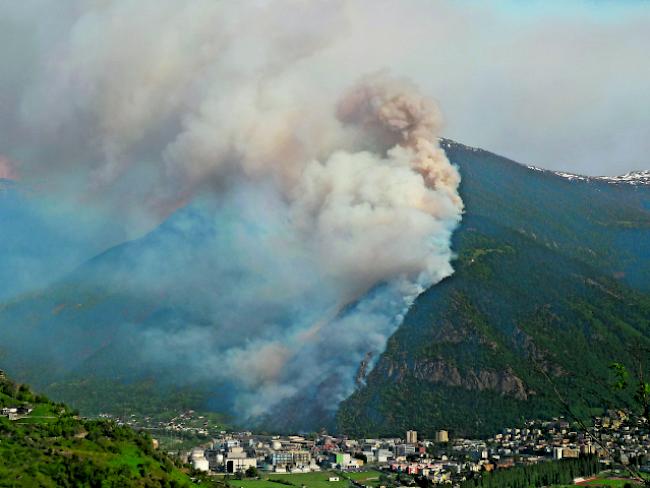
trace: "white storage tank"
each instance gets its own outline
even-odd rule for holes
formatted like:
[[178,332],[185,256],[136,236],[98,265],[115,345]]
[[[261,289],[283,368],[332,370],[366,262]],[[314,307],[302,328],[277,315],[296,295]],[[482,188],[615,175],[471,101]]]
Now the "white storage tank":
[[192,465],[195,470],[199,471],[208,472],[209,470],[209,464],[208,460],[204,458],[206,457],[201,458],[197,457],[192,459]]

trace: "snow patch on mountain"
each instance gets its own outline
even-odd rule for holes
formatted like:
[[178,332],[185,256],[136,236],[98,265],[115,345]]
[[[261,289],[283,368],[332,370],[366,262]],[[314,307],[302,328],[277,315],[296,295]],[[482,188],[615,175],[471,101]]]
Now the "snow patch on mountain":
[[637,185],[640,184],[650,184],[650,170],[644,170],[640,171],[633,171],[620,176],[606,177],[598,177],[598,179],[614,183],[624,182]]
[[620,176],[588,176],[559,171],[552,171],[543,169],[533,165],[525,165],[529,169],[535,171],[550,173],[572,181],[600,181],[613,184],[624,183],[635,185],[650,185],[650,170],[633,171]]
[[[650,170],[644,170],[634,171],[618,176],[589,176],[574,174],[568,172],[548,170],[528,163],[525,167],[534,171],[556,175],[571,181],[581,181],[592,182],[597,181],[614,184],[623,183],[634,185],[650,185]],[[454,147],[459,147],[465,150],[475,152],[486,151],[483,149],[459,143],[450,139],[440,138],[439,141],[440,146],[445,150]]]
[[614,184],[621,183],[625,183],[633,185],[650,185],[650,170],[644,170],[642,171],[634,171],[618,176],[597,176],[591,177],[562,172],[553,172],[557,175],[571,180],[594,181],[600,181]]

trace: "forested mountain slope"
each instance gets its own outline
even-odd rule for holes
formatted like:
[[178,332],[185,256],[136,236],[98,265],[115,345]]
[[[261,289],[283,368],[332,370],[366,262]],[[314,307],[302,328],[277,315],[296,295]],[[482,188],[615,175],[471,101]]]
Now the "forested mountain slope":
[[630,348],[650,341],[650,187],[597,179],[575,179],[522,166],[493,154],[445,141],[448,157],[460,166],[463,179],[461,191],[467,207],[463,222],[455,235],[456,273],[419,297],[367,379],[367,384],[341,405],[338,416],[339,429],[352,434],[393,434],[410,427],[430,435],[435,429],[446,428],[458,434],[487,434],[525,418],[550,417],[561,412],[552,383],[580,410],[585,411],[588,405],[606,406],[613,398],[606,385],[611,360],[628,361]]

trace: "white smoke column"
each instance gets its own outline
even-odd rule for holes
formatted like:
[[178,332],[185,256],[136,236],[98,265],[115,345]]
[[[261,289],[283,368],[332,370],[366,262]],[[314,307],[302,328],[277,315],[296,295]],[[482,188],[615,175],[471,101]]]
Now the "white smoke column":
[[419,95],[414,87],[409,82],[388,79],[380,74],[369,77],[350,92],[340,103],[338,113],[341,120],[362,125],[364,130],[376,131],[389,147],[398,144],[412,151],[411,166],[423,176],[428,187],[448,192],[451,201],[455,207],[462,207],[457,191],[460,180],[457,170],[450,165],[443,151],[437,143],[442,124],[442,117],[438,107],[433,101]]
[[[404,312],[420,292],[452,273],[451,234],[462,216],[462,203],[457,192],[460,179],[456,168],[450,164],[437,142],[441,122],[437,107],[408,83],[381,74],[366,77],[341,97],[338,109],[344,141],[350,141],[354,149],[334,149],[326,160],[286,160],[286,166],[257,168],[252,174],[245,159],[242,164],[248,179],[262,183],[265,192],[269,176],[282,203],[266,198],[261,205],[271,209],[271,214],[242,211],[249,203],[240,203],[242,220],[256,225],[278,221],[270,227],[276,245],[271,253],[262,250],[269,240],[255,235],[246,238],[246,245],[240,249],[245,255],[248,247],[283,273],[271,273],[243,263],[244,274],[255,274],[258,280],[289,290],[281,307],[292,308],[296,299],[303,309],[284,326],[262,321],[245,340],[214,341],[206,331],[191,330],[195,340],[185,342],[184,333],[148,335],[151,351],[172,350],[179,342],[187,345],[183,355],[191,356],[203,349],[199,363],[217,377],[238,381],[237,411],[248,416],[259,416],[296,397],[329,411],[354,390],[356,370],[366,356],[377,357],[400,322]],[[269,291],[261,288],[248,306],[256,306],[269,299]],[[218,327],[218,337],[227,337],[225,320]],[[213,354],[215,346],[203,347],[207,344],[218,344],[223,354]],[[256,198],[244,185],[245,200]],[[244,308],[239,294],[237,307]]]
[[[109,268],[101,279],[120,282],[122,290],[161,292],[191,306],[194,315],[203,314],[200,324],[184,322],[177,327],[133,328],[143,338],[142,361],[182,363],[189,375],[234,383],[237,409],[242,416],[258,416],[300,396],[329,412],[353,389],[358,364],[371,353],[377,356],[418,293],[452,273],[451,235],[462,215],[462,203],[458,195],[459,175],[437,143],[442,123],[438,107],[407,82],[380,72],[360,79],[361,72],[341,73],[328,50],[346,26],[345,8],[333,8],[331,2],[305,1],[241,2],[149,0],[80,2],[62,12],[52,32],[39,32],[30,83],[20,83],[16,113],[7,154],[21,161],[21,178],[45,181],[61,198],[84,201],[83,209],[96,206],[141,230],[166,218],[173,210],[200,201],[216,232],[192,241],[191,255],[178,257],[182,247],[161,242],[121,275]],[[193,233],[207,218],[183,221],[178,214],[174,236]],[[161,263],[175,263],[176,274],[160,275]],[[21,21],[29,23],[34,16],[28,8]]]
[[[324,267],[322,274],[339,283],[338,288],[345,291],[334,308],[336,312],[358,299],[353,308],[335,317],[326,317],[306,331],[300,330],[283,338],[274,348],[285,347],[286,363],[247,403],[265,408],[282,399],[279,387],[294,386],[284,395],[313,390],[322,391],[324,382],[335,384],[325,390],[333,406],[350,394],[354,386],[352,374],[369,352],[374,356],[383,350],[387,339],[399,324],[403,313],[421,291],[452,273],[450,243],[451,233],[461,218],[462,203],[458,195],[459,175],[437,143],[441,122],[437,107],[408,84],[380,75],[366,78],[344,95],[338,107],[340,120],[358,130],[358,141],[368,152],[337,151],[323,163],[314,161],[307,166],[293,193],[292,210],[304,239],[314,241],[315,253],[320,256]],[[255,357],[254,350],[246,350],[244,357]],[[331,356],[337,357],[338,367],[332,368]],[[259,391],[271,395],[259,398]],[[287,354],[286,344],[292,345]]]

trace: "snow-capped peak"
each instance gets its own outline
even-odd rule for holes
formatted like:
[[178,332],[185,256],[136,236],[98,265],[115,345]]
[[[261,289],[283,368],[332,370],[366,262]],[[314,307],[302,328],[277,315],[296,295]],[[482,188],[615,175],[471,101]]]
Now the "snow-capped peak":
[[643,185],[650,184],[650,170],[644,170],[640,171],[634,171],[618,176],[598,176],[590,177],[568,174],[570,173],[556,172],[557,175],[570,179],[576,179],[589,181],[590,180],[595,180],[610,183],[626,183],[634,185]]
[[619,176],[589,176],[579,175],[571,173],[559,171],[550,171],[531,165],[527,165],[528,168],[535,171],[539,171],[548,172],[569,180],[573,181],[577,180],[582,181],[599,181],[616,184],[617,183],[625,183],[633,185],[650,185],[650,170],[633,171]]
[[615,182],[626,182],[632,184],[650,184],[650,170],[643,170],[639,171],[633,171],[620,176],[606,177],[597,177],[604,181]]

